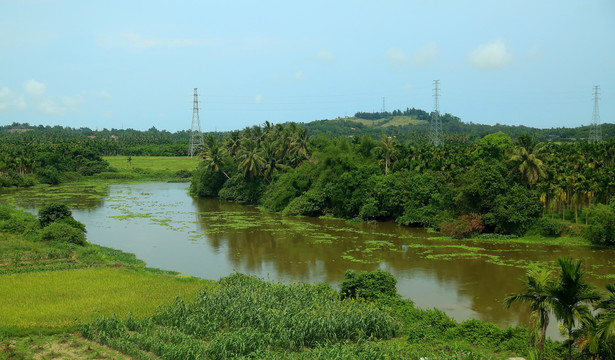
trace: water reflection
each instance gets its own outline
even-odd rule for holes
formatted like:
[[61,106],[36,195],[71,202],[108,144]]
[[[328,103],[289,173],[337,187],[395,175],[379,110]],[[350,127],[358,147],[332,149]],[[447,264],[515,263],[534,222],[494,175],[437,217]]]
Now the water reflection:
[[[535,245],[431,240],[425,230],[400,227],[391,222],[374,224],[348,222],[341,220],[317,218],[290,218],[264,212],[255,207],[223,202],[213,199],[193,199],[187,195],[187,184],[144,183],[140,184],[112,185],[94,193],[103,198],[95,200],[76,191],[63,200],[74,208],[74,216],[87,225],[89,241],[134,253],[150,266],[216,280],[235,271],[256,275],[274,280],[340,283],[347,268],[362,271],[384,269],[394,274],[398,280],[398,291],[403,296],[412,299],[418,306],[440,308],[456,319],[480,318],[503,325],[523,323],[529,318],[524,308],[504,309],[502,301],[506,294],[521,290],[518,279],[525,274],[525,267],[532,262],[554,267],[556,258],[565,255],[583,259],[590,283],[602,287],[607,283],[606,275],[612,273],[615,251]],[[36,192],[24,190],[12,192],[12,199],[21,206],[38,206],[41,202]],[[552,326],[551,336],[557,332]]]

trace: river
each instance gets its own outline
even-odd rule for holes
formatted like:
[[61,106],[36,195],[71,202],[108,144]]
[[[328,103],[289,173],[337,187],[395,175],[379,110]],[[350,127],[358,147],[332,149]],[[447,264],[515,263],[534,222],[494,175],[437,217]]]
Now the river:
[[[189,196],[187,183],[148,182],[124,184],[75,184],[4,191],[0,196],[0,201],[32,212],[48,201],[64,202],[72,208],[74,217],[86,225],[88,241],[135,254],[149,266],[207,279],[217,280],[236,271],[261,277],[273,281],[327,282],[338,287],[346,269],[365,271],[381,269],[391,272],[398,280],[398,293],[424,308],[439,308],[458,321],[474,318],[494,322],[502,326],[527,323],[528,311],[520,306],[507,311],[502,304],[505,295],[521,290],[520,279],[532,262],[556,269],[556,259],[562,255],[582,259],[588,282],[601,288],[608,282],[614,282],[615,251],[582,247],[509,243],[504,241],[448,241],[429,239],[435,235],[420,229],[401,227],[392,222],[370,223],[355,223],[337,219],[287,217],[262,211],[255,207],[209,199],[196,199]],[[549,334],[558,338],[556,328],[552,325]]]

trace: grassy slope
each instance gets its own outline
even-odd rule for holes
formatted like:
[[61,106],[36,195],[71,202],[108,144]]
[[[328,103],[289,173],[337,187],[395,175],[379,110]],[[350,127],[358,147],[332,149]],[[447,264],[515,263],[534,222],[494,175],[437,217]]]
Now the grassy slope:
[[373,127],[383,127],[398,126],[415,125],[423,123],[427,123],[425,121],[417,120],[412,119],[410,116],[392,116],[394,117],[374,120],[370,120],[353,117],[342,119],[349,121],[359,123],[366,126]]
[[197,166],[200,159],[197,157],[165,157],[143,156],[133,156],[129,167],[128,156],[111,156],[102,158],[107,161],[111,167],[121,172],[129,172],[135,169],[146,169],[149,171],[158,171],[175,172],[182,170],[192,171]]

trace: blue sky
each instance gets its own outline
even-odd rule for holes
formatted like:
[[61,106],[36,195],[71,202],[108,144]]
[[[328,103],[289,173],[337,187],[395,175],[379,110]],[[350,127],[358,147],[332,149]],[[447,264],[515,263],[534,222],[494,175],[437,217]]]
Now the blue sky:
[[358,111],[381,111],[383,96],[387,110],[415,107],[429,111],[433,110],[433,80],[440,79],[440,110],[459,116],[465,122],[553,127],[574,127],[591,123],[593,85],[601,85],[600,113],[602,122],[615,123],[615,0],[420,1],[122,1],[0,1],[0,126],[15,122],[76,127],[148,129],[152,126],[173,131],[191,128],[193,88],[197,87],[201,96],[200,120],[204,131],[237,129],[265,122],[308,121],[352,115]]

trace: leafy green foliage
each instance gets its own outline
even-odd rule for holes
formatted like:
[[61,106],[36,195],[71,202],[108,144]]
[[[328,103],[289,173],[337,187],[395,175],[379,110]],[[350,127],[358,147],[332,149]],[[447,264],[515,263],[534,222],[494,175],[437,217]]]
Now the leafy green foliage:
[[72,218],[72,213],[68,207],[65,204],[55,203],[52,202],[40,208],[38,212],[38,217],[41,227],[45,227],[53,222],[64,219]]
[[531,191],[520,185],[516,184],[510,190],[495,198],[495,205],[489,222],[485,218],[485,222],[495,225],[495,229],[496,233],[523,235],[529,229],[533,223],[541,214],[541,209],[539,204],[538,193]]
[[347,270],[345,273],[345,277],[341,284],[341,293],[343,298],[361,298],[367,300],[374,300],[383,297],[393,297],[397,296],[396,284],[397,280],[389,273],[381,270],[377,270],[372,272],[362,272],[358,274],[352,270]]
[[261,359],[268,351],[301,351],[342,343],[391,338],[397,332],[397,325],[388,309],[379,309],[376,305],[351,299],[341,300],[338,293],[329,287],[304,284],[285,285],[271,284],[245,275],[237,274],[222,279],[217,287],[202,292],[193,303],[186,304],[180,297],[154,317],[141,320],[121,320],[116,317],[101,317],[92,324],[83,326],[83,335],[132,355],[149,352],[166,359],[200,359],[205,354],[210,358],[232,358],[244,356]]
[[39,229],[39,223],[37,219],[34,215],[20,211],[16,211],[5,205],[0,205],[0,231],[15,234],[21,234],[28,235],[36,233]]
[[484,228],[484,225],[481,218],[478,214],[459,215],[458,219],[452,222],[444,222],[441,226],[441,232],[445,235],[454,237],[460,239],[471,237],[480,234]]
[[615,200],[611,200],[610,206],[599,204],[593,205],[589,210],[588,221],[589,225],[585,230],[584,237],[593,244],[598,245],[615,245]]
[[54,222],[43,228],[40,232],[40,238],[44,241],[61,241],[70,243],[78,245],[82,245],[86,244],[86,240],[85,235],[82,231],[64,222]]
[[543,217],[536,220],[532,226],[531,231],[546,237],[556,237],[561,235],[564,231],[564,225],[560,222],[556,220],[547,217]]

